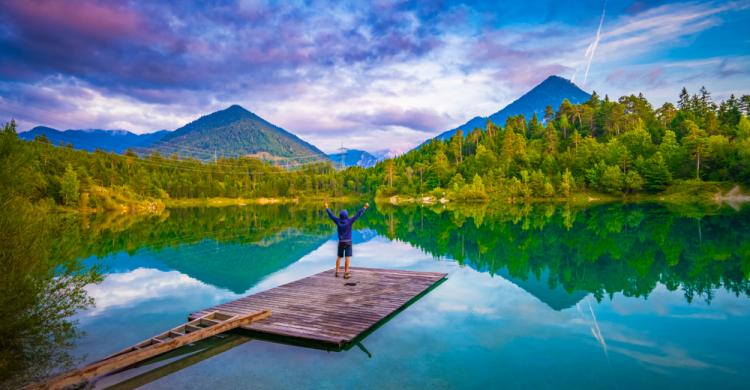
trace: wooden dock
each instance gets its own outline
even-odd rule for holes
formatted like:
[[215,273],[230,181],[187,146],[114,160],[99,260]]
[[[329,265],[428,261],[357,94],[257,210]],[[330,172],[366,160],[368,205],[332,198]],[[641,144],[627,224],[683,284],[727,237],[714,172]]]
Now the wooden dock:
[[408,304],[414,301],[448,275],[444,273],[407,271],[351,267],[351,279],[335,278],[332,269],[252,295],[193,313],[188,318],[193,319],[214,311],[239,315],[267,309],[274,313],[271,317],[240,327],[256,334],[297,339],[342,347],[350,343]]

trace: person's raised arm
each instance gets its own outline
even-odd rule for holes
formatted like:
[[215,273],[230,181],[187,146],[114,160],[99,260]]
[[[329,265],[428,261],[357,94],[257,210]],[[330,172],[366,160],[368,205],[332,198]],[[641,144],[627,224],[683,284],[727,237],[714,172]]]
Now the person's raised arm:
[[326,211],[330,219],[337,223],[338,223],[338,220],[329,208],[329,206],[327,202],[325,204]]
[[366,203],[363,208],[360,209],[355,215],[352,219],[352,223],[356,221],[359,217],[361,217],[364,212],[369,208],[369,203]]

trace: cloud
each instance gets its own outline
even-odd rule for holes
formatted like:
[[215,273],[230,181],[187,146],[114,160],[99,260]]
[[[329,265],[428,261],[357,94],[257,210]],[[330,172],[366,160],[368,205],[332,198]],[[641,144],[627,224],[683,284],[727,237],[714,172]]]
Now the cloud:
[[642,85],[648,86],[650,88],[660,87],[667,85],[664,68],[658,66],[648,69],[641,69],[637,68],[633,69],[616,69],[607,75],[606,80],[610,85],[627,88],[630,84],[632,80],[640,80]]
[[[389,1],[355,5],[314,1],[301,4],[287,2],[231,1],[214,4],[198,2],[163,3],[80,0],[73,2],[7,0],[0,11],[0,119],[18,118],[22,130],[40,124],[63,128],[124,128],[138,132],[177,128],[203,114],[237,103],[329,151],[338,148],[343,137],[355,147],[382,149],[384,141],[395,148],[408,149],[430,136],[461,124],[476,115],[491,115],[552,73],[569,77],[587,66],[581,55],[591,43],[590,30],[600,20],[599,7],[581,7],[572,12],[566,4],[453,4]],[[607,28],[603,30],[587,87],[613,95],[656,87],[648,97],[671,98],[680,88],[678,75],[700,77],[718,97],[748,79],[744,60],[735,53],[723,56],[723,66],[705,65],[702,74],[660,64],[679,60],[663,56],[669,48],[687,45],[695,35],[722,26],[724,15],[743,11],[744,3],[645,4],[607,8]],[[660,67],[662,74],[648,73]]]
[[226,290],[218,289],[175,271],[163,271],[146,268],[138,268],[124,273],[115,273],[107,275],[101,283],[88,285],[86,288],[87,294],[95,300],[95,306],[82,314],[87,317],[92,317],[105,314],[106,312],[124,308],[139,308],[143,311],[148,309],[160,311],[164,309],[155,309],[147,303],[158,300],[163,301],[178,298],[183,302],[210,301],[216,303],[239,297]]
[[602,77],[591,87],[601,93],[608,93],[611,98],[623,95],[643,92],[648,99],[657,104],[667,101],[675,101],[682,86],[693,92],[697,91],[701,86],[707,86],[717,101],[728,98],[730,94],[740,95],[750,93],[750,56],[730,56],[668,61],[657,61],[623,67],[619,66]]
[[[394,9],[385,13],[365,12],[329,5],[318,7],[295,7],[283,4],[249,6],[245,3],[208,7],[193,4],[177,7],[159,4],[82,1],[78,2],[37,1],[31,2],[12,0],[5,5],[2,19],[9,25],[0,45],[7,55],[0,65],[1,76],[35,81],[55,73],[77,77],[101,88],[151,101],[163,101],[152,89],[209,90],[237,86],[236,81],[265,86],[299,82],[326,69],[363,62],[376,63],[388,58],[418,56],[439,45],[439,40],[420,26],[420,20],[412,17],[409,10]],[[24,63],[23,69],[14,65]]]
[[740,8],[736,3],[729,3],[718,6],[710,4],[687,3],[689,4],[669,4],[647,10],[636,15],[626,16],[615,23],[610,23],[608,29],[601,36],[600,48],[601,56],[606,56],[611,59],[624,57],[651,51],[660,44],[680,45],[689,42],[686,38],[721,24],[722,20],[717,16],[722,13]]
[[379,126],[398,126],[407,128],[418,131],[426,131],[428,132],[443,129],[450,124],[450,119],[447,115],[439,113],[431,109],[404,109],[397,107],[389,107],[369,112],[357,112],[344,115],[344,119],[359,123],[364,123]]

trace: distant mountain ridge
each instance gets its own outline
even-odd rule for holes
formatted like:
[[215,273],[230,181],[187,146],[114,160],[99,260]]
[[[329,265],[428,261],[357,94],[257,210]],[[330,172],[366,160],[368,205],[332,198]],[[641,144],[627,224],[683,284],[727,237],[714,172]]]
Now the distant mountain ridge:
[[375,156],[364,150],[350,149],[343,153],[328,154],[327,157],[332,160],[334,165],[340,165],[343,157],[344,167],[361,166],[359,167],[367,168],[375,165],[378,160]]
[[488,120],[498,125],[504,125],[507,118],[513,116],[523,114],[527,120],[531,118],[535,112],[541,121],[546,106],[552,106],[555,110],[566,98],[573,104],[579,104],[588,101],[591,95],[580,88],[571,81],[559,76],[552,75],[516,100],[497,112],[487,117],[476,116],[461,126],[444,132],[433,138],[443,140],[451,138],[458,130],[462,130],[465,136],[476,128],[484,129]]
[[312,144],[306,142],[295,135],[271,123],[238,105],[233,105],[225,109],[206,115],[166,135],[148,149],[167,155],[175,154],[181,157],[190,157],[202,160],[210,160],[215,157],[232,157],[249,156],[262,158],[288,165],[293,165],[328,160],[325,154]]
[[37,126],[28,131],[24,132],[18,134],[19,138],[30,141],[39,136],[45,136],[53,145],[70,144],[75,148],[90,151],[94,151],[98,149],[110,152],[119,153],[123,153],[128,149],[134,149],[147,147],[163,138],[169,132],[165,130],[143,134],[137,134],[124,130],[80,129],[69,129],[64,131],[44,126]]
[[[61,131],[41,125],[19,135],[22,139],[31,140],[42,134],[54,144],[71,143],[73,147],[90,151],[98,149],[121,153],[132,147],[142,153],[158,152],[164,155],[174,155],[207,161],[219,157],[237,157],[246,156],[264,159],[280,165],[293,166],[314,162],[327,162],[340,163],[342,157],[346,166],[370,167],[384,158],[390,157],[393,153],[379,153],[375,155],[361,150],[349,150],[343,156],[339,153],[327,155],[316,147],[288,131],[271,123],[238,105],[233,105],[225,109],[203,116],[172,132],[164,130],[152,133],[139,135],[123,130],[73,130]],[[476,128],[484,129],[488,120],[502,126],[508,117],[523,114],[529,120],[535,113],[541,118],[546,107],[551,105],[556,110],[565,98],[573,104],[583,103],[589,99],[590,95],[568,80],[558,76],[550,76],[528,92],[499,111],[487,117],[475,117],[459,127],[444,132],[434,138],[443,140],[451,138],[460,128],[466,134]]]

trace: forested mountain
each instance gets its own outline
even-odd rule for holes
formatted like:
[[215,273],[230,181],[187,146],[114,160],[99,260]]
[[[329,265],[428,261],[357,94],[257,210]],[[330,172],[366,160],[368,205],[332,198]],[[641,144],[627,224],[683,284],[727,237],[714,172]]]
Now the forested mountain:
[[77,130],[71,129],[63,131],[52,128],[42,126],[38,126],[30,130],[19,134],[19,138],[30,141],[39,136],[45,136],[53,145],[70,144],[75,148],[90,151],[101,149],[109,152],[122,153],[131,148],[144,148],[153,144],[158,141],[169,132],[165,130],[144,134],[137,134],[124,130],[111,130],[89,129]]
[[668,102],[655,109],[642,94],[622,97],[615,101],[594,94],[583,104],[572,104],[567,100],[546,115],[545,123],[535,116],[529,120],[522,115],[507,118],[504,124],[489,122],[486,131],[476,129],[465,136],[460,130],[448,140],[435,140],[402,156],[381,162],[368,172],[367,185],[378,188],[380,196],[404,195],[412,197],[427,193],[440,197],[467,200],[505,199],[512,202],[538,198],[567,198],[574,192],[589,191],[618,195],[642,192],[659,193],[675,182],[695,200],[695,191],[705,188],[702,181],[741,183],[750,184],[750,96],[734,97],[715,103],[705,87],[692,96],[683,88],[676,106]]
[[[619,196],[641,193],[682,194],[688,201],[717,191],[716,183],[750,184],[750,96],[733,97],[716,104],[707,89],[691,95],[683,88],[677,104],[666,103],[656,109],[641,95],[624,96],[615,101],[594,94],[584,104],[572,104],[566,100],[548,115],[544,124],[534,116],[529,120],[522,115],[507,118],[503,126],[489,122],[486,131],[476,129],[466,136],[460,131],[447,141],[435,140],[418,149],[397,157],[387,159],[370,168],[356,166],[337,171],[328,157],[291,171],[253,158],[220,158],[202,161],[155,153],[140,158],[136,153],[117,154],[100,152],[89,153],[66,147],[54,147],[45,139],[28,142],[18,139],[13,121],[5,125],[0,138],[0,196],[16,196],[36,203],[115,210],[124,203],[146,199],[152,205],[154,199],[227,197],[232,198],[337,196],[342,195],[431,197],[459,201],[482,201],[525,202],[535,199],[566,199],[578,193]],[[181,132],[211,142],[214,128],[225,129],[232,135],[235,127],[244,128],[247,122],[259,122],[253,114],[236,106],[228,115],[208,116],[188,126]]]
[[101,210],[126,210],[159,207],[160,199],[177,198],[203,198],[220,197],[237,198],[280,197],[314,195],[329,196],[364,192],[356,177],[357,173],[348,171],[337,172],[327,158],[322,163],[308,163],[298,169],[290,170],[253,158],[243,157],[204,162],[199,160],[160,155],[156,153],[140,156],[132,152],[118,154],[99,151],[91,152],[53,145],[42,137],[30,142],[19,139],[15,129],[15,122],[5,124],[0,135],[0,199],[18,198],[37,204],[52,206],[58,204],[72,207]]
[[343,153],[328,154],[328,156],[336,166],[341,166],[343,160],[343,166],[348,167],[357,166],[367,168],[374,166],[377,161],[376,157],[366,151],[354,149],[350,149]]
[[545,111],[548,106],[554,108],[558,107],[565,99],[574,104],[583,103],[589,99],[591,95],[581,89],[569,80],[555,75],[549,77],[528,92],[499,111],[487,117],[475,117],[463,125],[440,134],[435,139],[445,140],[451,138],[458,130],[462,130],[464,136],[476,128],[484,129],[488,120],[496,124],[502,124],[511,116],[523,115],[530,120],[535,114],[540,121],[545,117]]
[[289,166],[296,166],[311,162],[328,161],[324,153],[314,146],[302,140],[293,134],[268,122],[262,118],[238,105],[233,105],[228,108],[202,117],[164,136],[161,141],[151,146],[149,151],[156,151],[163,155],[176,155],[180,157],[190,157],[205,161],[223,157],[237,157],[250,156],[273,161],[280,165]]

